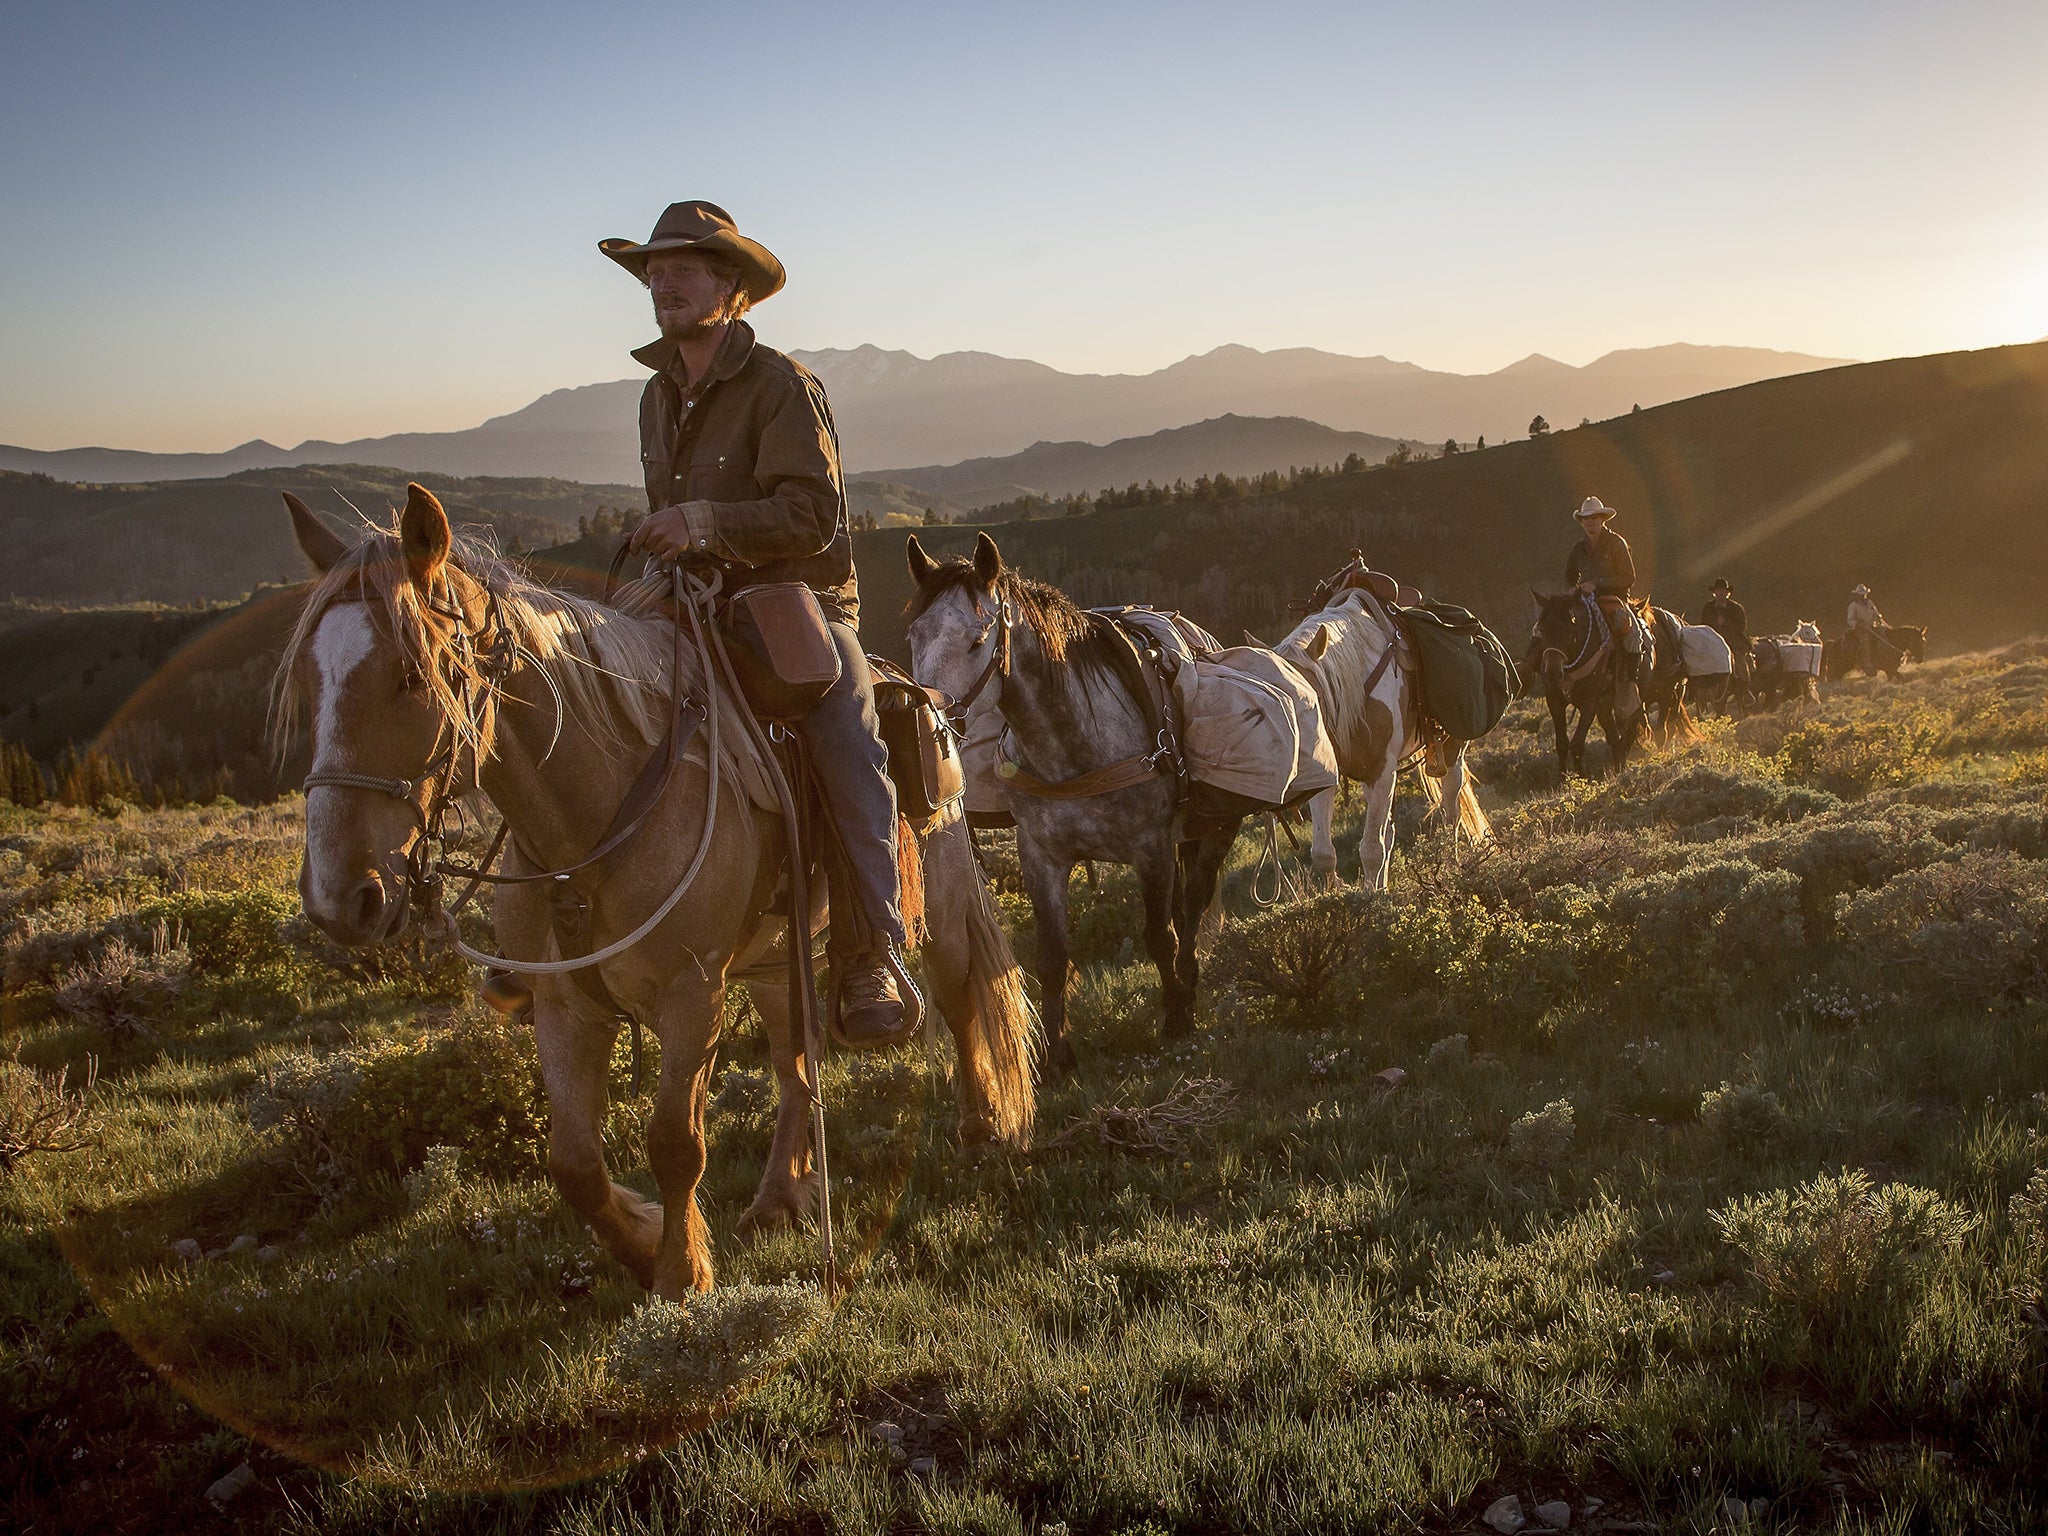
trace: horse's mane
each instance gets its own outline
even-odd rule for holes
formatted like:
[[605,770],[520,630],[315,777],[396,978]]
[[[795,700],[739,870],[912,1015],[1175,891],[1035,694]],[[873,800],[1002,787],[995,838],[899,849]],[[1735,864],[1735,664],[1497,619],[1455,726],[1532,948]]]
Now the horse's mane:
[[[1048,661],[1056,667],[1072,667],[1086,678],[1103,674],[1122,677],[1120,643],[1108,619],[1080,607],[1053,585],[1021,574],[1006,566],[996,578],[996,598],[1008,601],[1034,633]],[[912,623],[949,591],[966,590],[972,595],[984,590],[982,580],[972,560],[958,555],[938,558],[919,584],[905,612]]]
[[[1321,673],[1321,700],[1332,735],[1346,741],[1357,723],[1355,712],[1363,706],[1365,681],[1387,645],[1398,643],[1373,614],[1362,590],[1353,588],[1342,591],[1328,606],[1309,614],[1275,647],[1295,664]],[[1319,626],[1330,624],[1334,639],[1319,660],[1306,656],[1306,647]],[[1360,624],[1378,645],[1346,643]]]
[[[674,651],[665,627],[646,621],[666,586],[658,576],[643,577],[622,588],[616,606],[589,601],[533,581],[521,568],[499,557],[486,530],[465,528],[456,534],[446,567],[469,581],[483,596],[490,623],[504,627],[512,644],[549,677],[565,715],[612,744],[647,745],[659,739],[667,725],[668,681]],[[464,600],[460,584],[450,581],[440,607],[431,605],[410,578],[394,517],[393,525],[375,530],[313,582],[280,661],[273,686],[272,727],[280,750],[292,736],[302,701],[292,679],[323,618],[338,603],[361,602],[382,634],[401,647],[411,667],[453,725],[465,748],[486,759],[493,750],[498,711],[466,705],[464,699],[493,699],[497,691],[474,647],[465,644],[445,605]]]

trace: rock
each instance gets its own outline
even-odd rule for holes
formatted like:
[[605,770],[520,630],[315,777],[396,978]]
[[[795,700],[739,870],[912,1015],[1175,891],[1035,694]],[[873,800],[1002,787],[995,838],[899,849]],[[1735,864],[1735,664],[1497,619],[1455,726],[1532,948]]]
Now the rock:
[[1601,1498],[1588,1496],[1582,1504],[1582,1513],[1590,1517],[1604,1507],[1604,1502]]
[[1733,1496],[1724,1496],[1722,1503],[1722,1512],[1725,1518],[1732,1523],[1739,1525],[1747,1523],[1750,1517],[1749,1507],[1746,1502]]
[[273,1261],[278,1257],[280,1250],[276,1245],[262,1245],[256,1249],[256,1257],[259,1262],[267,1264]]
[[246,1233],[236,1237],[228,1247],[226,1251],[230,1254],[237,1254],[257,1250],[259,1245],[257,1237],[253,1234]]
[[921,1478],[928,1478],[936,1472],[936,1461],[934,1457],[926,1456],[911,1460],[907,1469],[910,1475]]
[[255,1482],[255,1474],[250,1464],[246,1460],[215,1482],[206,1491],[205,1500],[216,1508],[223,1508]]
[[869,1432],[874,1438],[887,1444],[897,1444],[902,1440],[904,1433],[901,1427],[891,1421],[879,1421],[869,1426]]
[[1528,1524],[1518,1497],[1511,1494],[1502,1497],[1488,1506],[1482,1517],[1486,1525],[1505,1536],[1513,1536]]
[[1533,1512],[1537,1520],[1547,1529],[1561,1531],[1569,1528],[1572,1517],[1571,1505],[1562,1500],[1552,1500],[1537,1505]]
[[[1750,1516],[1754,1520],[1761,1521],[1768,1516],[1770,1508],[1770,1502],[1767,1498],[1757,1497],[1750,1499],[1748,1507]],[[1936,1455],[1942,1454],[1937,1451]]]
[[1407,1078],[1405,1070],[1398,1067],[1390,1067],[1375,1074],[1375,1079],[1389,1090],[1398,1088],[1404,1084]]
[[199,1243],[195,1239],[187,1238],[175,1241],[170,1246],[171,1252],[189,1264],[196,1264],[203,1261],[204,1253]]
[[1669,1285],[1675,1282],[1677,1278],[1675,1272],[1669,1269],[1659,1269],[1652,1277],[1655,1282],[1661,1285]]

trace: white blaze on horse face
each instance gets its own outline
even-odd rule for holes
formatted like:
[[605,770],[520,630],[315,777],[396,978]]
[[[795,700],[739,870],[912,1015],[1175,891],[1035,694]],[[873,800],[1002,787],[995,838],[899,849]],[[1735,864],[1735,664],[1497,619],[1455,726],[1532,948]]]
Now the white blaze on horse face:
[[[376,653],[377,635],[364,604],[347,602],[330,608],[317,627],[310,648],[315,674],[314,771],[346,771],[339,743],[343,701],[351,680]],[[309,909],[334,913],[363,874],[360,849],[346,847],[347,800],[365,792],[325,786],[307,793],[304,898]]]

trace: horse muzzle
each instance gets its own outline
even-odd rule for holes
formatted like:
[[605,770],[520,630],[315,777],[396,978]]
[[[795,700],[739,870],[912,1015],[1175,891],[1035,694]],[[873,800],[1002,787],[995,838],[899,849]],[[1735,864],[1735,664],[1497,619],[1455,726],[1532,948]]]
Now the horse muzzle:
[[302,906],[308,918],[335,943],[351,948],[389,941],[404,933],[409,921],[409,902],[406,883],[376,869],[330,897],[316,892],[308,868],[301,872]]

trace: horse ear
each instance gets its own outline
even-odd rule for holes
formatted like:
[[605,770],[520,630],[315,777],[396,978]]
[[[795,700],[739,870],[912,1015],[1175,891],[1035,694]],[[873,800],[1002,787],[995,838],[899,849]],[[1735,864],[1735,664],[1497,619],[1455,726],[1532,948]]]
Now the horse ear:
[[907,537],[906,556],[909,573],[915,585],[922,586],[934,568],[934,563],[923,548],[916,535],[912,533]]
[[975,550],[974,563],[975,572],[983,586],[992,590],[1004,569],[1002,557],[994,540],[984,530],[978,537]]
[[1319,660],[1325,655],[1329,643],[1330,633],[1328,624],[1319,624],[1304,647],[1304,652],[1310,659]]
[[452,543],[452,532],[443,506],[432,493],[417,483],[409,483],[407,503],[400,520],[401,543],[411,579],[416,586],[427,587],[448,557]]
[[317,570],[323,573],[333,568],[348,552],[348,544],[315,515],[305,502],[289,491],[282,493],[291,518],[295,536],[300,548]]

